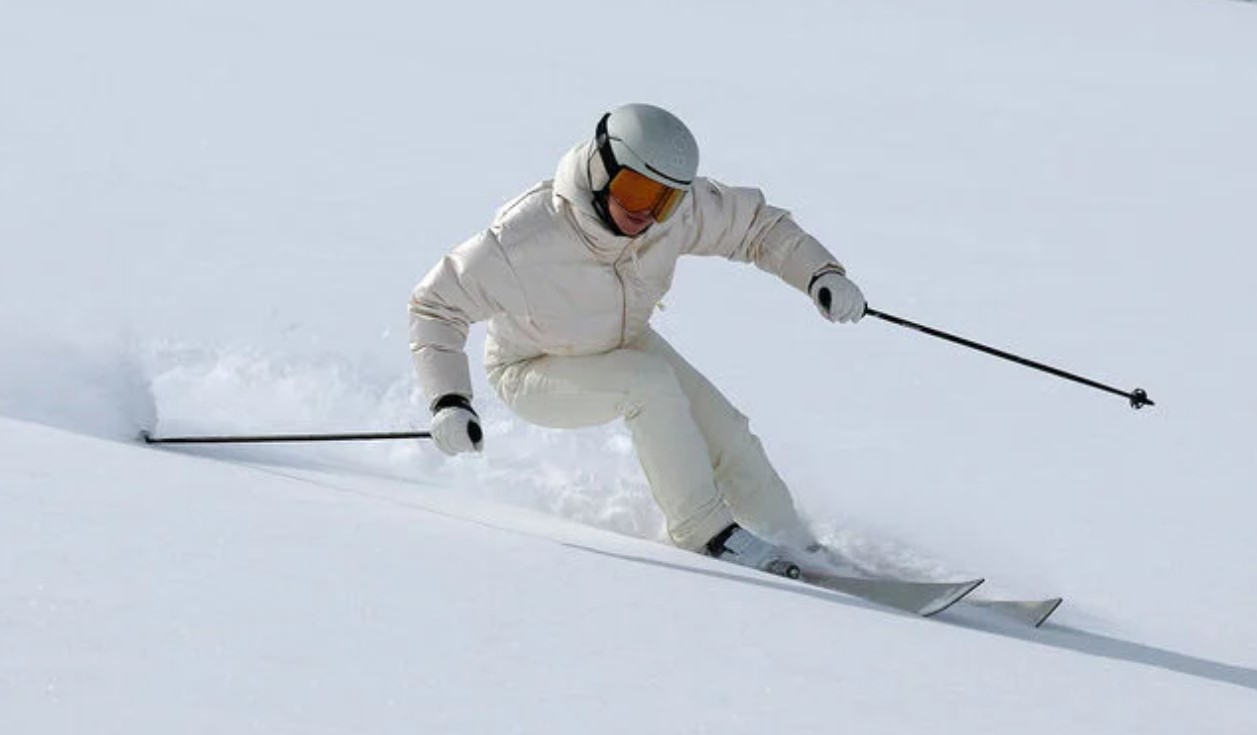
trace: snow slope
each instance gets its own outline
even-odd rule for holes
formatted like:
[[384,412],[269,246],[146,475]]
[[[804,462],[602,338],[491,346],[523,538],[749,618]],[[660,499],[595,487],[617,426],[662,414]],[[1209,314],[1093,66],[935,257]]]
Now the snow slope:
[[837,727],[897,732],[941,724],[945,732],[1067,731],[1185,732],[1207,720],[1212,731],[1241,733],[1252,726],[1256,672],[1070,629],[1004,634],[900,616],[653,544],[499,506],[477,506],[450,490],[355,476],[247,465],[157,452],[3,421],[0,438],[15,453],[6,466],[4,535],[22,542],[5,550],[4,662],[0,666],[5,732],[642,732],[830,732]]
[[[1257,544],[1252,540],[1257,301],[1251,292],[1257,182],[1257,8],[1220,0],[897,3],[641,3],[620,48],[624,13],[580,3],[422,7],[404,3],[89,3],[15,1],[0,7],[0,675],[0,732],[629,732],[890,731],[1249,732],[1257,730]],[[876,306],[1119,385],[1146,388],[1159,405],[1137,413],[1110,397],[872,321],[839,328],[818,320],[806,299],[753,270],[718,262],[684,263],[656,326],[745,410],[816,528],[863,563],[928,578],[985,575],[993,592],[1065,595],[1054,626],[1033,633],[968,620],[918,621],[671,550],[622,426],[561,434],[523,426],[481,389],[489,442],[484,456],[449,460],[419,443],[156,451],[133,443],[139,426],[172,433],[400,428],[427,423],[408,371],[403,310],[409,288],[446,249],[486,223],[494,207],[543,176],[607,106],[640,98],[673,107],[697,132],[710,176],[760,186],[841,256]]]

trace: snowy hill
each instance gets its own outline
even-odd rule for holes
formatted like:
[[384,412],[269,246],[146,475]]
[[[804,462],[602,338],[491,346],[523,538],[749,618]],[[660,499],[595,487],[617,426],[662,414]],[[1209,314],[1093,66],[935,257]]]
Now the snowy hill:
[[0,438],[13,454],[7,464],[2,529],[6,542],[3,691],[5,732],[551,732],[747,732],[827,732],[844,722],[863,731],[906,731],[941,721],[957,731],[1097,731],[1184,732],[1206,721],[1218,732],[1243,732],[1252,725],[1254,672],[1082,630],[985,631],[898,615],[653,544],[501,506],[479,506],[456,494],[383,479],[172,455],[3,421]]
[[[295,3],[9,3],[0,9],[0,685],[0,732],[921,732],[1257,732],[1257,591],[1253,446],[1257,237],[1257,12],[1251,4],[1201,0],[1070,0],[1032,5],[982,0],[952,2],[636,5],[637,31],[620,35],[623,13],[577,2],[524,6]],[[816,529],[863,564],[929,579],[984,575],[992,592],[1067,598],[1050,625],[1038,632],[950,614],[924,621],[670,549],[622,426],[563,434],[523,426],[479,386],[488,439],[484,456],[448,460],[421,443],[156,450],[134,442],[141,426],[175,434],[424,427],[404,344],[404,303],[411,286],[446,249],[486,223],[494,208],[541,177],[606,107],[633,99],[670,106],[698,132],[707,175],[761,187],[842,257],[873,305],[1128,388],[1144,386],[1159,405],[1134,413],[1119,400],[874,321],[843,328],[820,321],[805,298],[753,269],[711,261],[685,263],[655,325],[744,409]]]

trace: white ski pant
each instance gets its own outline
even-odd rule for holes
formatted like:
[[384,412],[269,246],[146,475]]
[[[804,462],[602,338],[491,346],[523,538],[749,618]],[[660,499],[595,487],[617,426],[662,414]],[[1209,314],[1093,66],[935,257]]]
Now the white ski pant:
[[488,377],[497,394],[516,414],[531,423],[550,428],[575,428],[599,425],[623,417],[655,499],[666,517],[670,536],[679,547],[698,550],[734,520],[756,532],[772,536],[792,533],[801,527],[787,487],[771,465],[758,438],[750,432],[747,418],[652,329],[625,348],[598,355],[573,357],[545,356],[492,369]]

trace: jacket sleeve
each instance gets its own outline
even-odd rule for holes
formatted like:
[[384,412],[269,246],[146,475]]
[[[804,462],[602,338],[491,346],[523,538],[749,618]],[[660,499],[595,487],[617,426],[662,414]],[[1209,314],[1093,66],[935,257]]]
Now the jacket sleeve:
[[504,311],[501,298],[504,290],[517,288],[515,278],[499,242],[492,231],[484,231],[458,246],[438,262],[413,291],[409,304],[409,343],[416,375],[430,405],[443,395],[454,393],[471,399],[473,395],[465,346],[470,325]]
[[806,291],[813,276],[821,270],[845,271],[840,262],[814,238],[797,225],[787,211],[768,205],[759,189],[730,187],[710,179],[698,178],[692,188],[693,235],[684,252],[696,255],[721,256],[740,262],[753,262],[758,268],[775,275],[801,291]]

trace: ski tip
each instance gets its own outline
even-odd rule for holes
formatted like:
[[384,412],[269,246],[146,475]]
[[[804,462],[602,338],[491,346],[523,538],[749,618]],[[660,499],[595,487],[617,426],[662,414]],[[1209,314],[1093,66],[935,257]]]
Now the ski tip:
[[1063,598],[1059,597],[1027,600],[1005,599],[974,599],[966,600],[966,604],[977,610],[984,611],[989,611],[1007,619],[1030,627],[1037,628],[1041,627],[1063,602]]
[[977,579],[954,583],[956,589],[953,594],[937,601],[918,612],[923,617],[932,617],[948,609],[966,597],[986,581],[983,577]]
[[137,439],[144,444],[150,444],[154,443],[153,438],[151,432],[146,429],[143,429],[138,432]]
[[978,578],[967,582],[968,586],[963,596],[967,596],[968,594],[972,592],[980,586],[985,582],[985,578]]
[[1034,624],[1034,628],[1040,628],[1055,612],[1063,602],[1063,597],[1057,597],[1046,601],[1048,604],[1044,612]]

